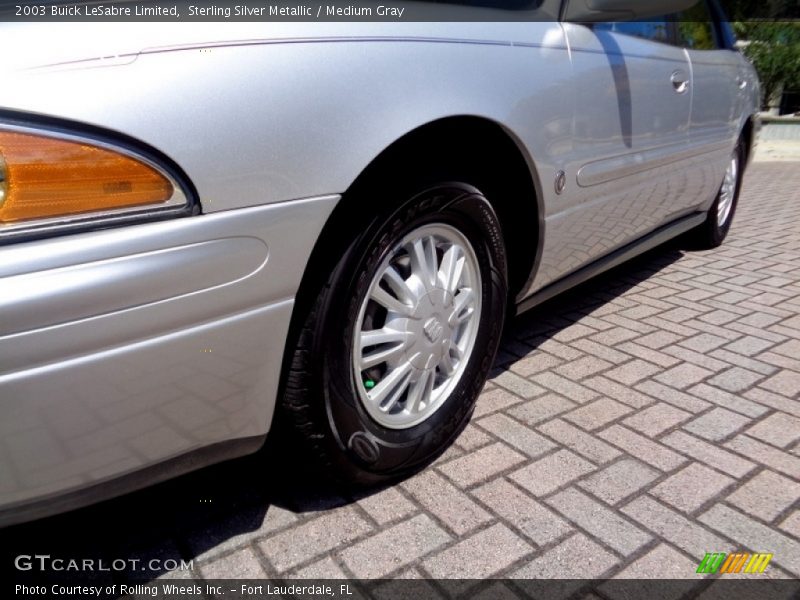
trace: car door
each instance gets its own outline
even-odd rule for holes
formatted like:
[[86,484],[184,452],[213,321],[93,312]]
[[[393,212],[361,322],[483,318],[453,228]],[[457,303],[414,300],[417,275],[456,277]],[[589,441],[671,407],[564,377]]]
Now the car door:
[[686,209],[680,198],[685,185],[679,161],[687,149],[691,104],[690,65],[684,50],[674,45],[672,20],[666,16],[642,21],[588,24],[563,23],[571,54],[576,109],[573,127],[574,151],[567,169],[567,185],[558,210],[548,221],[539,286],[566,274],[656,229]]
[[692,108],[690,120],[689,143],[693,153],[709,165],[709,180],[706,188],[702,190],[701,201],[715,194],[723,175],[739,133],[740,115],[746,99],[748,80],[742,74],[744,66],[738,51],[726,47],[721,28],[714,21],[709,4],[704,0],[693,7],[675,16],[677,43],[685,50],[691,65]]

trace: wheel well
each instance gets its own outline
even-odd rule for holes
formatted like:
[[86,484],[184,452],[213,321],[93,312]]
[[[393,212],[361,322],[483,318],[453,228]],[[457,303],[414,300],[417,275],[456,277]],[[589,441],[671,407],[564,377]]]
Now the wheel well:
[[541,215],[537,201],[538,196],[532,171],[517,143],[506,130],[496,123],[485,119],[467,116],[446,118],[421,126],[397,140],[377,156],[360,174],[344,194],[324,227],[312,253],[298,293],[295,314],[304,314],[304,304],[311,302],[347,246],[377,212],[394,208],[380,205],[375,195],[376,190],[391,189],[394,196],[405,186],[419,186],[448,180],[469,183],[478,188],[492,204],[500,220],[506,245],[509,274],[509,296],[512,301],[527,281],[533,267],[538,247]]
[[745,165],[749,164],[755,141],[754,137],[755,135],[755,125],[756,117],[751,115],[746,121],[742,130],[741,137],[744,143],[745,157],[744,163]]

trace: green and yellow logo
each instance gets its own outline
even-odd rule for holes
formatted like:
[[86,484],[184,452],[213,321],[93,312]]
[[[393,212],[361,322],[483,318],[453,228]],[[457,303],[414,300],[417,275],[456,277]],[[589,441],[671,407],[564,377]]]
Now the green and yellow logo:
[[729,554],[718,552],[720,553],[706,553],[699,565],[697,569],[697,573],[712,574],[741,573],[739,572],[754,574],[764,572],[773,556],[773,553],[754,553],[740,552]]

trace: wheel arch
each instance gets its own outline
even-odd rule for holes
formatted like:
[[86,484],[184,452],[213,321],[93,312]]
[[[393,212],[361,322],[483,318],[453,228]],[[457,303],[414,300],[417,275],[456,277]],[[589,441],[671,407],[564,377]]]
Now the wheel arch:
[[757,114],[753,114],[746,119],[740,131],[740,139],[743,141],[745,153],[745,158],[744,162],[745,166],[749,166],[755,151],[757,135],[761,125],[760,119]]
[[[507,128],[495,121],[482,117],[464,115],[448,117],[429,122],[406,133],[381,151],[357,176],[345,192],[323,228],[307,264],[296,298],[295,316],[303,312],[353,236],[358,234],[375,211],[390,207],[377,205],[367,192],[381,185],[394,182],[403,177],[406,166],[424,171],[414,175],[417,185],[440,174],[444,177],[463,172],[470,183],[479,188],[493,205],[503,228],[509,267],[509,297],[512,302],[530,279],[540,257],[544,222],[540,182],[532,159],[519,139]],[[293,321],[289,341],[294,328]]]

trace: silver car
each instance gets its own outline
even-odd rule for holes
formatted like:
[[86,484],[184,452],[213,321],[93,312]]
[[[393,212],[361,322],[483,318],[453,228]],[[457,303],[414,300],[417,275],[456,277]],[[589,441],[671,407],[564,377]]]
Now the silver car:
[[[449,7],[451,22],[348,23],[100,24],[17,23],[0,25],[0,519],[6,524],[72,508],[260,448],[270,428],[294,434],[323,472],[360,486],[390,481],[420,469],[443,451],[467,424],[498,347],[505,319],[683,232],[699,247],[717,247],[728,233],[757,125],[759,90],[754,70],[739,52],[715,1],[687,0],[535,0],[502,23],[503,8]],[[457,22],[461,9],[486,15],[486,22]]]

